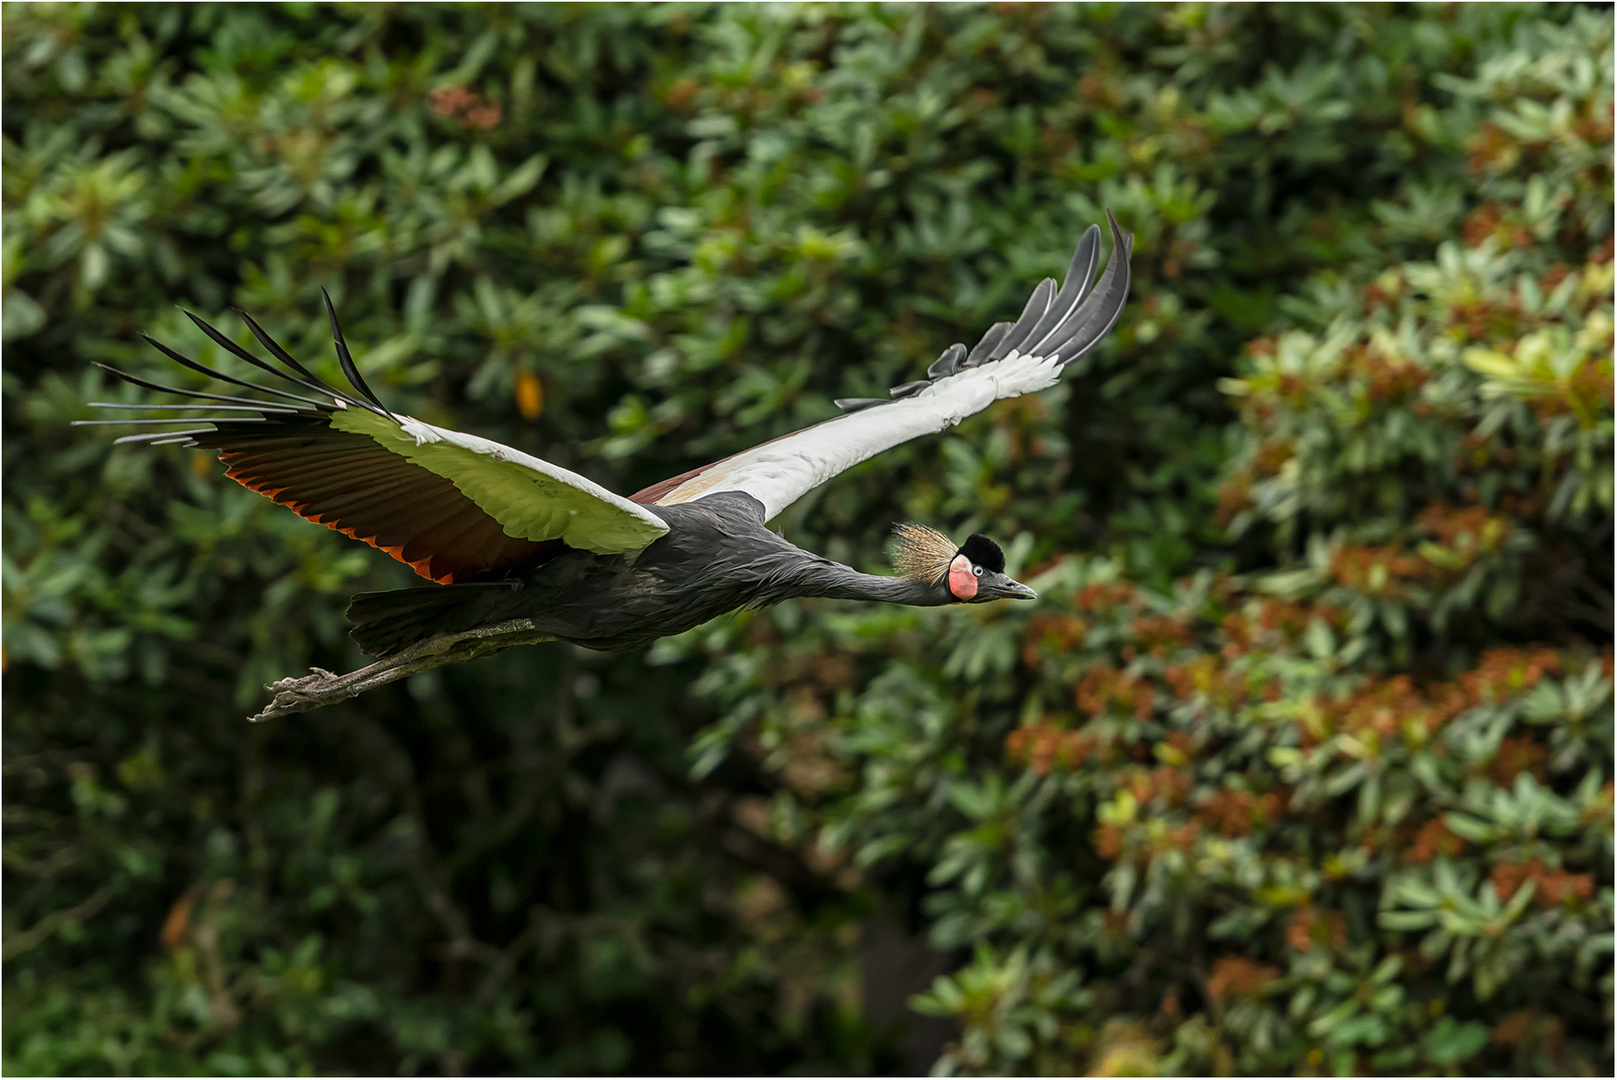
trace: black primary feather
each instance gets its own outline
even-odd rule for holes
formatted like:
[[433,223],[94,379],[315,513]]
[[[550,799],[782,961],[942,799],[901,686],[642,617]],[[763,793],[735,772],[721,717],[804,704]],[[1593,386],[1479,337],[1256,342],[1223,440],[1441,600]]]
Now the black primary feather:
[[[249,389],[257,390],[317,408],[323,406],[323,402],[284,390],[237,378],[209,368],[186,357],[146,334],[140,333],[141,337],[172,360],[203,375]],[[273,372],[283,378],[287,377]]]
[[959,550],[974,564],[990,572],[1003,573],[1006,563],[1002,550],[994,541],[981,534],[972,534]]
[[[266,363],[239,346],[194,313],[182,308],[182,312],[215,343],[232,354],[273,375],[319,393],[329,393],[349,404],[366,408],[370,407],[310,376],[303,378],[288,374]],[[256,325],[242,313],[251,330],[257,331]],[[301,366],[292,361],[290,366],[302,374]]]
[[1076,248],[1059,291],[1053,278],[1040,282],[1016,323],[995,323],[968,354],[964,345],[951,345],[927,368],[926,378],[892,387],[888,398],[842,398],[834,402],[843,412],[850,413],[912,396],[932,382],[952,376],[958,372],[1002,359],[1012,352],[1059,357],[1062,369],[1069,366],[1098,342],[1111,329],[1126,302],[1130,281],[1128,262],[1132,252],[1132,236],[1124,237],[1109,211],[1107,213],[1115,249],[1105,271],[1098,280],[1094,276],[1100,260],[1100,227],[1089,226]]
[[851,413],[875,406],[889,403],[890,399],[874,398],[844,398],[835,400],[835,405],[844,412]]
[[967,356],[967,350],[963,344],[957,343],[952,345],[941,354],[939,358],[932,363],[927,370],[927,376],[930,381],[951,376],[958,370],[961,362]]
[[[260,327],[248,313],[239,308],[234,308],[235,313],[241,318],[255,338],[274,356],[306,379],[319,382],[317,378],[292,357]],[[346,395],[339,395],[355,404],[360,404],[346,397]],[[321,383],[328,390],[332,388]]]
[[1068,320],[1086,298],[1092,286],[1099,255],[1099,227],[1092,224],[1085,232],[1075,251],[1062,286],[1043,318],[1030,330],[1025,341],[1016,344],[1019,351],[1038,356],[1054,330]]
[[322,287],[321,291],[327,312],[339,363],[345,375],[360,393],[391,419],[397,421],[395,417],[367,385],[353,360],[340,329],[329,293]]
[[1056,284],[1053,278],[1047,278],[1040,282],[1029,299],[1020,318],[1012,326],[989,353],[989,359],[996,361],[1002,359],[1025,341],[1027,334],[1045,316],[1056,293]]
[[980,341],[971,351],[961,366],[965,368],[972,368],[980,365],[988,360],[991,352],[1012,328],[1013,324],[1009,322],[997,322],[991,326]]
[[[217,426],[211,429],[190,429],[136,434],[114,440],[115,444],[141,442],[159,445],[175,442],[196,446],[195,435],[228,432],[237,440],[258,439],[243,425],[250,424],[263,428],[267,439],[325,424],[325,417],[341,408],[356,407],[392,417],[362,382],[354,384],[360,396],[353,396],[314,377],[279,346],[248,316],[241,314],[256,339],[290,370],[281,370],[257,358],[191,312],[183,312],[212,341],[227,352],[288,383],[328,397],[324,401],[274,386],[249,381],[206,367],[145,334],[139,335],[172,361],[214,379],[270,395],[279,401],[179,388],[151,381],[98,362],[91,362],[119,379],[149,389],[211,404],[145,405],[126,403],[92,403],[92,407],[122,410],[151,410],[208,411],[208,416],[151,416],[122,420],[75,421],[74,424],[156,426],[206,422]],[[335,323],[335,315],[326,296],[328,314],[333,320],[334,343],[346,376],[359,376]],[[221,415],[229,412],[258,413],[257,417]]]
[[[150,381],[127,373],[97,361],[91,361],[92,365],[100,368],[122,380],[138,386],[160,392],[199,399],[248,406],[268,406],[276,412],[287,411],[278,403],[266,403],[256,399],[227,395],[220,395],[172,387]],[[335,411],[335,406],[322,404],[319,408],[327,412]],[[170,406],[154,405],[150,408],[167,408]],[[107,407],[99,405],[95,407]]]

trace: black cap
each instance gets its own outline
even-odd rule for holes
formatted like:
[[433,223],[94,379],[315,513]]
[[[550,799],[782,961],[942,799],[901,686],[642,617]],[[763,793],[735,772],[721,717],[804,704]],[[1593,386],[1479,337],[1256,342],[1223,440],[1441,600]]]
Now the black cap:
[[973,563],[988,571],[1000,573],[1004,571],[1006,563],[1002,550],[994,541],[980,534],[972,534],[960,548],[959,553],[964,555]]

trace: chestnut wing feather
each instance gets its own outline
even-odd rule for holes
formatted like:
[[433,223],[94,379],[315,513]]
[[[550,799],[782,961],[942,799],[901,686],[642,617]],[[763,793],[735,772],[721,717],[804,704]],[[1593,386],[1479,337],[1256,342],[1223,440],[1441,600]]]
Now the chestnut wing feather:
[[561,548],[559,541],[534,541],[506,535],[498,523],[450,481],[400,457],[365,435],[318,429],[306,433],[264,436],[234,436],[226,430],[193,437],[199,447],[218,449],[228,477],[315,522],[382,550],[432,581],[449,583],[477,580],[540,561]]

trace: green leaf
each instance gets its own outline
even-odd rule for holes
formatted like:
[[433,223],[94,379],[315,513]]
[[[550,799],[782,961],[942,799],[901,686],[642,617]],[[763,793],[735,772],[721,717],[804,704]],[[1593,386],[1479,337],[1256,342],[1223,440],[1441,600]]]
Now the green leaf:
[[43,326],[46,320],[44,309],[27,294],[19,289],[13,288],[6,292],[0,304],[0,326],[4,340],[10,341],[26,337],[35,333]]
[[1424,1040],[1427,1059],[1440,1066],[1454,1065],[1479,1053],[1488,1044],[1489,1032],[1487,1027],[1474,1021],[1460,1023],[1446,1016],[1439,1019]]

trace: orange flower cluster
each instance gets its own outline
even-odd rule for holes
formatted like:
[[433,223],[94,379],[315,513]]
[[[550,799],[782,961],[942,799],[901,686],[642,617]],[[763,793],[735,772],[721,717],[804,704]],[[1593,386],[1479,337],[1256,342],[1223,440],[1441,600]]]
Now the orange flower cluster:
[[1264,630],[1272,632],[1278,630],[1293,640],[1300,637],[1312,620],[1318,618],[1334,628],[1339,628],[1346,623],[1346,612],[1332,604],[1307,604],[1270,598],[1262,602],[1259,613],[1259,624]]
[[1137,588],[1126,582],[1093,582],[1078,590],[1074,602],[1079,611],[1088,613],[1106,611],[1127,604],[1138,603]]
[[696,78],[684,77],[674,82],[663,94],[663,101],[672,110],[678,113],[686,113],[701,88]]
[[1396,590],[1398,584],[1420,580],[1425,577],[1431,565],[1419,558],[1402,554],[1395,547],[1372,545],[1343,544],[1333,552],[1331,558],[1331,572],[1339,584],[1370,595],[1385,595]]
[[1614,785],[1612,781],[1607,781],[1598,798],[1585,807],[1580,817],[1585,824],[1604,824],[1605,830],[1610,831],[1613,821]]
[[1144,720],[1151,716],[1155,700],[1155,690],[1146,680],[1108,665],[1097,665],[1088,670],[1074,691],[1078,709],[1090,716],[1099,716],[1115,710],[1130,711],[1139,719]]
[[1374,313],[1376,307],[1385,306],[1390,308],[1403,289],[1404,282],[1401,273],[1394,278],[1389,288],[1377,281],[1371,283],[1365,290],[1363,314],[1367,317]]
[[1417,528],[1438,538],[1444,546],[1463,554],[1496,550],[1512,525],[1507,519],[1489,514],[1486,508],[1481,506],[1457,508],[1442,504],[1434,504],[1427,507],[1417,518]]
[[1204,797],[1196,813],[1197,820],[1228,838],[1249,836],[1254,828],[1279,820],[1288,798],[1277,790],[1258,795],[1249,792],[1225,788]]
[[1227,526],[1238,514],[1254,505],[1252,487],[1255,477],[1251,470],[1238,470],[1221,484],[1217,490],[1217,502],[1216,521],[1221,526]]
[[1286,929],[1286,941],[1296,952],[1307,952],[1318,946],[1324,946],[1335,953],[1345,949],[1347,942],[1347,920],[1341,912],[1315,911],[1311,904],[1305,903],[1297,908]]
[[1449,829],[1442,817],[1436,817],[1426,822],[1417,832],[1413,841],[1404,854],[1405,861],[1422,864],[1429,863],[1438,856],[1451,857],[1458,855],[1466,847],[1467,842]]
[[1471,154],[1468,165],[1471,172],[1479,175],[1485,173],[1495,163],[1507,159],[1518,145],[1517,141],[1496,124],[1489,122],[1483,124],[1477,135],[1472,139],[1469,148]]
[[517,373],[515,381],[515,397],[519,411],[523,418],[529,420],[536,419],[542,411],[544,398],[542,381],[533,372],[524,370]]
[[1166,656],[1171,648],[1188,645],[1195,639],[1187,621],[1183,618],[1140,615],[1133,620],[1131,629],[1140,646],[1146,649],[1150,655],[1160,658]]
[[[1310,724],[1300,725],[1302,748],[1307,749],[1338,729],[1361,737],[1372,732],[1382,738],[1392,737],[1414,725],[1429,737],[1464,712],[1482,704],[1503,702],[1526,694],[1547,675],[1563,670],[1560,655],[1551,649],[1500,648],[1486,651],[1476,669],[1462,674],[1457,681],[1417,685],[1408,674],[1368,681],[1344,700],[1315,699],[1316,709],[1327,722],[1323,728]],[[1519,771],[1541,772],[1546,751],[1531,739],[1505,739],[1490,770],[1507,785]],[[1178,686],[1185,681],[1179,670],[1192,670],[1207,660],[1208,672],[1198,672],[1204,679],[1212,675],[1210,657],[1179,669],[1170,669],[1167,677]]]
[[1604,115],[1602,115],[1597,101],[1591,100],[1583,115],[1574,124],[1572,130],[1577,137],[1592,145],[1596,145],[1611,142],[1614,132],[1614,103],[1607,101]]
[[1449,314],[1451,323],[1457,328],[1463,329],[1468,340],[1477,342],[1504,339],[1513,339],[1519,336],[1524,327],[1522,305],[1517,297],[1513,296],[1505,301],[1495,303],[1479,300],[1457,303],[1452,306]]
[[1455,578],[1484,553],[1497,551],[1511,529],[1511,519],[1489,513],[1485,507],[1475,506],[1460,508],[1441,503],[1426,507],[1416,522],[1421,531],[1433,536],[1455,556],[1456,562],[1440,564],[1417,555],[1406,554],[1400,545],[1343,544],[1331,554],[1331,572],[1339,584],[1370,595],[1396,595],[1403,585],[1415,583],[1438,583]]
[[1180,825],[1168,827],[1155,850],[1162,851],[1172,849],[1189,853],[1201,831],[1201,825],[1193,820]]
[[1098,738],[1081,730],[1064,730],[1047,721],[1042,720],[1013,730],[1006,736],[1005,749],[1009,760],[1025,762],[1038,775],[1046,775],[1056,766],[1071,769],[1087,761],[1103,763],[1111,759],[1113,746],[1110,739]]
[[[1229,605],[1242,591],[1228,570],[1216,572],[1208,585],[1207,599],[1215,603]],[[1197,580],[1193,577],[1185,577],[1176,584],[1182,592],[1191,589]]]
[[464,86],[452,86],[439,89],[427,94],[427,102],[438,115],[457,119],[462,127],[486,130],[496,125],[502,117],[502,111],[497,104],[489,103],[479,94]]
[[[1159,839],[1153,843],[1153,852],[1159,853],[1171,850],[1190,852],[1201,831],[1200,825],[1195,820],[1181,825],[1168,827]],[[1127,836],[1121,827],[1103,823],[1095,830],[1094,841],[1097,854],[1108,861],[1114,861],[1122,857],[1125,851]]]
[[1209,998],[1221,1003],[1232,998],[1257,996],[1271,983],[1280,977],[1279,969],[1268,965],[1261,965],[1244,957],[1227,956],[1221,958],[1215,963],[1213,972],[1208,980],[1206,990]]
[[1546,1015],[1536,1008],[1526,1008],[1510,1014],[1495,1027],[1492,1034],[1492,1042],[1501,1046],[1515,1046],[1519,1044],[1543,1054],[1551,1062],[1555,1064],[1555,1071],[1567,1075],[1573,1074],[1574,1068],[1560,1064],[1565,1042],[1565,1025],[1559,1018]]
[[1290,439],[1265,439],[1258,447],[1253,456],[1253,469],[1262,475],[1273,476],[1285,462],[1295,456],[1295,451]]
[[1277,392],[1283,403],[1294,409],[1300,409],[1307,405],[1312,397],[1314,383],[1303,376],[1292,373],[1282,374],[1278,381]]
[[1251,623],[1241,611],[1229,612],[1221,621],[1220,627],[1226,639],[1222,652],[1226,659],[1233,659],[1253,649],[1255,636]]
[[1167,766],[1160,766],[1150,770],[1138,767],[1131,770],[1123,782],[1139,804],[1148,805],[1160,798],[1165,805],[1171,807],[1182,805],[1187,801],[1194,784],[1193,776],[1183,770]]
[[1065,615],[1042,615],[1031,618],[1024,642],[1022,657],[1025,666],[1035,666],[1042,655],[1070,653],[1076,651],[1088,629],[1088,625],[1084,620]]
[[1523,248],[1532,246],[1533,239],[1530,233],[1518,223],[1512,222],[1502,228],[1504,214],[1499,202],[1490,202],[1476,209],[1467,219],[1463,228],[1464,243],[1469,247],[1477,247],[1491,237],[1499,236],[1505,248]]
[[1593,895],[1592,874],[1570,874],[1562,869],[1548,870],[1541,858],[1536,857],[1525,863],[1496,863],[1491,870],[1490,879],[1501,902],[1508,901],[1524,883],[1534,882],[1537,886],[1533,899],[1541,908],[1552,909],[1574,901],[1588,901]]
[[[1096,75],[1086,75],[1078,81],[1077,88],[1079,96],[1086,104],[1112,110],[1123,97],[1123,81],[1116,78],[1104,79]],[[990,98],[984,107],[991,107],[998,103],[998,98],[992,91],[978,90],[975,94],[982,95],[987,94]]]
[[1552,649],[1540,647],[1535,649],[1503,648],[1491,649],[1484,653],[1477,668],[1461,676],[1460,681],[1471,705],[1508,700],[1530,691],[1548,674],[1559,674],[1563,670],[1560,655]]
[[1428,381],[1429,375],[1425,369],[1407,361],[1393,361],[1384,356],[1378,349],[1362,347],[1350,351],[1345,358],[1348,373],[1367,379],[1366,396],[1374,403],[1406,400]]
[[1457,717],[1473,704],[1459,688],[1449,683],[1440,683],[1418,689],[1409,675],[1399,675],[1383,680],[1373,680],[1361,688],[1335,709],[1326,708],[1340,729],[1356,736],[1372,731],[1383,738],[1391,738],[1407,724],[1414,723],[1430,735]]
[[1493,760],[1488,765],[1488,775],[1501,787],[1508,788],[1512,786],[1517,775],[1530,772],[1539,781],[1545,780],[1549,755],[1547,748],[1528,738],[1503,738]]
[[1298,639],[1314,619],[1321,619],[1334,628],[1339,628],[1345,623],[1346,615],[1342,610],[1331,604],[1309,604],[1266,598],[1259,606],[1256,618],[1251,617],[1244,611],[1231,611],[1221,620],[1220,628],[1226,641],[1220,652],[1224,659],[1231,660],[1250,652],[1264,643],[1279,645]]
[[1211,704],[1224,710],[1239,708],[1251,699],[1246,677],[1242,673],[1233,671],[1216,656],[1203,655],[1187,663],[1172,665],[1163,674],[1178,700],[1189,700],[1199,695],[1206,697]]
[[1191,735],[1182,731],[1176,731],[1168,734],[1164,741],[1167,747],[1176,752],[1183,759],[1188,761],[1194,756],[1196,748],[1195,742]]

